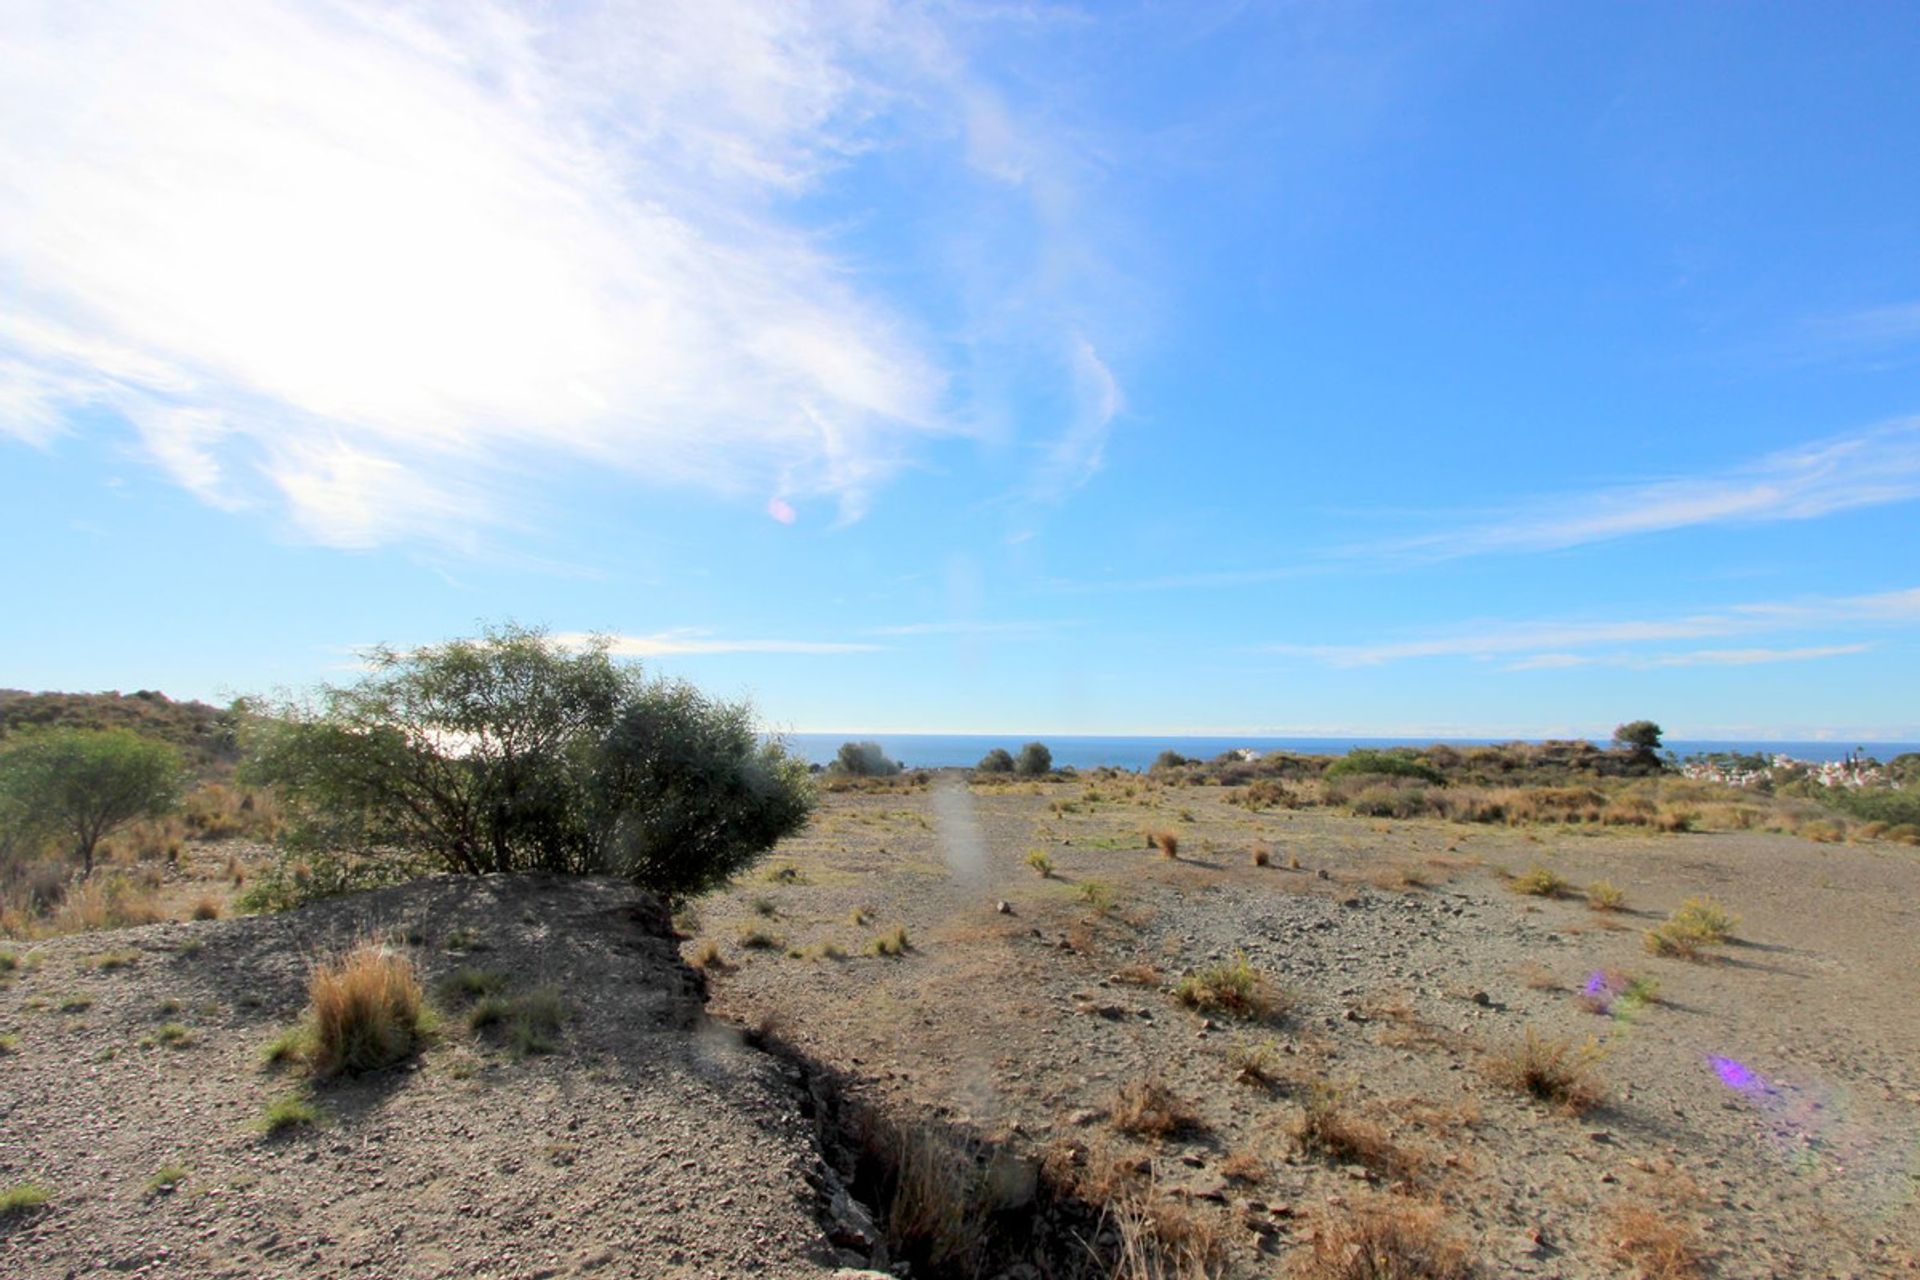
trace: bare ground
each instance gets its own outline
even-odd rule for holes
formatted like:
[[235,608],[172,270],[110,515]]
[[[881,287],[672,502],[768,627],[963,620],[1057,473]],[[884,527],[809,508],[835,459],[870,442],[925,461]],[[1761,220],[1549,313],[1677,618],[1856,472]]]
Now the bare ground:
[[[1245,813],[1215,789],[1099,788],[1106,799],[1057,813],[1082,787],[968,789],[950,778],[921,793],[836,796],[812,831],[783,848],[765,877],[701,904],[700,931],[731,965],[714,976],[715,1010],[740,1022],[776,1017],[809,1052],[885,1096],[1035,1149],[1075,1154],[1112,1148],[1148,1161],[1157,1187],[1217,1212],[1234,1246],[1233,1274],[1267,1275],[1368,1183],[1436,1205],[1493,1274],[1631,1275],[1622,1211],[1643,1210],[1696,1246],[1703,1275],[1886,1275],[1920,1268],[1920,1003],[1920,860],[1902,846],[1832,845],[1761,834],[1647,835],[1356,819],[1320,811]],[[1607,1101],[1581,1118],[1499,1086],[1482,1068],[1532,1030],[1591,1048]],[[1181,1009],[1168,990],[1185,972],[1242,952],[1296,1002],[1288,1018],[1255,1025]],[[1303,1150],[1288,1128],[1316,1087],[1336,1089],[1342,1114],[1383,1127],[1397,1151],[1369,1170]],[[1647,956],[1641,932],[1693,894],[1711,894],[1743,918],[1734,941],[1701,963]],[[1187,1137],[1141,1142],[1114,1134],[1104,1112],[1120,1084],[1155,1077],[1196,1108],[1204,1125]],[[1578,887],[1606,877],[1628,896],[1622,914],[1513,894],[1499,872],[1548,865]],[[1580,996],[1594,974],[1657,980],[1659,1002],[1594,1012]],[[1279,1065],[1274,1088],[1236,1082],[1234,1051],[1263,1044]],[[861,956],[866,940],[901,925],[913,948],[899,959]],[[1177,862],[1145,847],[1143,828],[1179,831]],[[1259,1182],[1224,1178],[1236,1156],[1265,1166]],[[1109,887],[1114,903],[1103,913],[1087,901],[1089,880]],[[749,928],[778,937],[779,949],[740,948]],[[1037,847],[1055,866],[1044,879],[1025,863]],[[1272,866],[1252,865],[1255,844],[1269,848]]]
[[[854,1259],[829,1245],[819,1211],[831,1182],[795,1071],[725,1030],[766,1023],[865,1099],[995,1138],[1054,1167],[1130,1166],[1135,1185],[1217,1221],[1233,1276],[1285,1274],[1328,1223],[1370,1194],[1434,1206],[1491,1275],[1626,1276],[1653,1264],[1621,1249],[1656,1226],[1697,1253],[1699,1275],[1881,1276],[1920,1270],[1919,860],[1896,845],[1823,845],[1776,835],[1636,835],[1362,820],[1320,811],[1245,813],[1217,790],[1103,782],[1093,803],[1079,784],[971,789],[948,777],[929,790],[830,796],[813,826],[735,888],[698,903],[684,952],[717,944],[709,1020],[657,917],[612,885],[437,880],[263,918],[164,925],[23,944],[0,1004],[0,1188],[31,1179],[53,1192],[45,1208],[0,1216],[0,1276],[818,1276]],[[261,1068],[261,1047],[300,1014],[308,962],[371,931],[393,939],[434,979],[465,965],[563,991],[570,1015],[553,1053],[523,1058],[464,1028],[455,1009],[411,1068],[315,1091],[321,1125],[275,1139],[255,1128],[266,1102],[296,1085]],[[1529,1031],[1592,1048],[1607,1100],[1579,1118],[1507,1090],[1484,1070]],[[1287,1015],[1254,1022],[1186,1010],[1170,994],[1183,974],[1240,953],[1292,999]],[[1707,893],[1743,917],[1734,942],[1702,963],[1648,957],[1640,933],[1689,896]],[[1195,1109],[1196,1128],[1161,1140],[1118,1134],[1107,1111],[1119,1087],[1151,1078]],[[1539,862],[1579,887],[1604,876],[1626,892],[1625,913],[1514,895],[1500,876]],[[1330,1098],[1339,1116],[1384,1140],[1329,1156],[1296,1137],[1303,1106]],[[1595,1012],[1580,997],[1592,974],[1658,980],[1659,1002]],[[195,895],[226,874],[218,847],[192,854]],[[899,926],[911,942],[900,957],[862,955],[865,944]],[[1145,847],[1145,828],[1177,830],[1178,861]],[[164,1165],[185,1175],[170,1192],[148,1188]],[[1025,864],[1035,848],[1054,863],[1046,878]],[[1237,1080],[1257,1056],[1270,1083]]]

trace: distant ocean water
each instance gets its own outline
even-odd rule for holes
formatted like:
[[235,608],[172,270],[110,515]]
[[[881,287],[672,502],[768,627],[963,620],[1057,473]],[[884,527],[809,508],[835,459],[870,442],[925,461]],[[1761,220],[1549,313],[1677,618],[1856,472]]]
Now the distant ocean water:
[[[1170,749],[1190,758],[1207,759],[1240,747],[1261,751],[1281,750],[1308,754],[1343,755],[1356,748],[1423,747],[1441,742],[1458,747],[1490,745],[1513,739],[1460,739],[1142,736],[990,735],[799,733],[787,735],[789,747],[807,761],[824,765],[832,761],[842,743],[854,739],[878,741],[888,756],[911,768],[971,767],[995,746],[1017,753],[1023,742],[1038,739],[1048,744],[1056,767],[1146,769],[1161,752]],[[1920,744],[1859,742],[1844,740],[1809,742],[1761,741],[1716,741],[1668,739],[1664,746],[1683,758],[1699,752],[1777,753],[1808,761],[1838,761],[1857,748],[1882,761],[1904,752],[1920,751]]]

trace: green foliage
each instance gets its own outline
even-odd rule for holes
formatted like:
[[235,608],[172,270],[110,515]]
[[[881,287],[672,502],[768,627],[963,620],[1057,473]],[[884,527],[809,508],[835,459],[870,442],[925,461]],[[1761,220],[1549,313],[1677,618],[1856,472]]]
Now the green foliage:
[[54,728],[95,730],[124,729],[174,746],[196,767],[216,766],[232,760],[238,752],[235,731],[239,718],[236,709],[224,709],[194,701],[175,701],[156,691],[75,693],[0,690],[0,743]]
[[747,704],[713,701],[683,682],[644,680],[636,669],[614,664],[603,639],[572,652],[536,631],[507,625],[483,636],[402,653],[382,648],[371,653],[373,673],[353,686],[322,688],[312,704],[278,707],[276,716],[257,720],[246,778],[277,787],[293,811],[289,847],[353,854],[381,862],[424,856],[457,873],[546,872],[614,875],[668,895],[699,893],[727,880],[804,822],[813,801],[804,766],[776,743],[760,743]]
[[304,1094],[296,1092],[283,1095],[270,1101],[257,1124],[258,1129],[268,1136],[277,1136],[314,1126],[319,1120],[318,1110]]
[[1403,750],[1385,751],[1370,749],[1355,749],[1326,768],[1323,776],[1330,780],[1346,776],[1371,775],[1413,778],[1433,784],[1443,784],[1445,780],[1440,770]]
[[997,747],[987,752],[976,766],[976,771],[983,773],[1003,774],[1015,772],[1015,763],[1013,757],[1006,749]]
[[51,1199],[52,1193],[46,1187],[30,1182],[21,1182],[8,1187],[0,1193],[0,1218],[32,1211],[43,1206]]
[[1628,754],[1636,763],[1644,765],[1657,765],[1663,732],[1658,724],[1650,720],[1637,720],[1617,726],[1613,735],[1612,744],[1615,750]]
[[886,756],[880,744],[871,741],[849,742],[841,745],[830,768],[838,773],[859,777],[888,777],[896,775],[901,771],[901,766]]
[[[1861,820],[1882,822],[1891,826],[1920,825],[1920,783],[1898,788],[1864,788],[1834,787],[1820,788],[1818,798],[1828,805]],[[1914,757],[1902,756],[1896,760],[1906,760]]]
[[1049,748],[1042,742],[1034,741],[1024,745],[1014,763],[1015,772],[1024,776],[1044,776],[1052,771],[1052,756]]
[[103,730],[55,728],[21,738],[0,756],[0,818],[17,833],[11,838],[0,836],[0,846],[42,833],[62,838],[90,875],[98,842],[113,831],[138,818],[160,815],[177,802],[185,776],[179,754],[173,747],[124,729]]
[[1196,762],[1173,750],[1169,749],[1161,751],[1150,766],[1151,770],[1165,770],[1181,768]]

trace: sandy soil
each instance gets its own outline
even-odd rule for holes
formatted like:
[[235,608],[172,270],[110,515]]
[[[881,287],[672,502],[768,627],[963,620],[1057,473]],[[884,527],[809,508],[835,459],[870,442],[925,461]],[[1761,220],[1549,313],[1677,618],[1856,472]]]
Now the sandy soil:
[[[429,881],[271,917],[143,927],[12,948],[25,964],[0,991],[0,1027],[18,1041],[0,1061],[0,1187],[31,1179],[54,1193],[42,1210],[0,1217],[0,1275],[25,1278],[130,1275],[201,1277],[327,1276],[435,1277],[832,1275],[817,1213],[818,1145],[782,1066],[701,1017],[697,979],[678,962],[664,912],[635,910],[633,893],[607,884],[487,880]],[[515,990],[549,985],[563,992],[568,1017],[553,1054],[521,1058],[464,1030],[452,1013],[427,1052],[404,1069],[314,1090],[319,1126],[274,1139],[256,1130],[264,1106],[295,1083],[261,1068],[262,1047],[301,1014],[308,961],[372,933],[411,953],[430,980],[466,964],[508,975]],[[166,1165],[185,1174],[172,1190],[148,1186]],[[172,1024],[186,1032],[175,1044],[159,1029]]]
[[[1359,820],[1322,811],[1246,813],[1217,789],[1106,782],[973,789],[947,776],[929,790],[829,796],[813,825],[749,877],[683,916],[686,957],[717,943],[709,1019],[661,921],[615,885],[437,880],[262,918],[163,925],[6,947],[22,959],[0,993],[0,1188],[31,1179],[54,1193],[45,1208],[0,1217],[0,1276],[821,1276],[857,1261],[822,1210],[834,1191],[799,1073],[726,1029],[767,1023],[861,1097],[1068,1164],[1120,1156],[1153,1191],[1218,1220],[1236,1277],[1285,1274],[1325,1219],[1371,1193],[1436,1206],[1490,1275],[1633,1275],[1622,1246],[1655,1225],[1695,1244],[1707,1276],[1883,1276],[1920,1270],[1919,858],[1903,847],[1822,845],[1777,835],[1652,835]],[[463,1028],[455,1011],[411,1068],[316,1091],[321,1125],[276,1139],[256,1131],[263,1106],[293,1083],[260,1068],[261,1047],[300,1014],[308,961],[371,931],[394,940],[434,979],[467,964],[563,992],[570,1016],[553,1054],[523,1058]],[[1532,1031],[1593,1048],[1607,1101],[1576,1117],[1507,1090],[1484,1070]],[[1242,953],[1293,1001],[1286,1017],[1252,1023],[1183,1009],[1171,989],[1189,971]],[[1647,956],[1640,933],[1685,899],[1705,892],[1743,917],[1735,941],[1702,964]],[[1180,1137],[1143,1141],[1115,1132],[1107,1108],[1117,1088],[1155,1078],[1196,1109],[1201,1127]],[[1388,1160],[1331,1160],[1302,1147],[1292,1129],[1305,1104],[1331,1096],[1341,1114],[1386,1133]],[[1625,913],[1515,895],[1501,877],[1540,862],[1579,886],[1604,876],[1626,892]],[[1581,996],[1593,974],[1658,980],[1659,1002],[1595,1012]],[[193,849],[181,895],[221,883],[226,850]],[[865,944],[899,926],[912,942],[900,957],[863,955]],[[1145,847],[1146,828],[1178,831],[1178,861]],[[1237,1079],[1251,1053],[1266,1054],[1271,1085]],[[148,1186],[170,1164],[185,1174],[171,1191]],[[1049,877],[1025,865],[1035,848],[1053,861]]]
[[[1362,1178],[1440,1207],[1493,1274],[1629,1275],[1620,1212],[1642,1209],[1697,1243],[1707,1275],[1888,1275],[1920,1268],[1920,968],[1920,860],[1905,847],[1823,845],[1778,835],[1650,835],[1363,820],[1319,811],[1246,813],[1213,787],[1160,791],[1098,783],[1106,799],[1056,813],[1083,785],[970,789],[949,777],[922,792],[834,796],[810,832],[784,846],[762,875],[700,905],[699,940],[718,942],[727,967],[714,975],[714,1009],[741,1024],[774,1017],[792,1039],[875,1094],[1041,1150],[1114,1144],[1148,1160],[1161,1187],[1217,1211],[1233,1233],[1236,1274],[1265,1275],[1313,1233],[1316,1209],[1346,1201]],[[1495,1084],[1482,1067],[1529,1031],[1593,1046],[1608,1101],[1583,1118],[1565,1115]],[[1295,997],[1295,1011],[1280,1024],[1252,1026],[1183,1010],[1168,993],[1182,973],[1239,952]],[[1341,1167],[1300,1150],[1287,1128],[1316,1085],[1336,1087],[1343,1109],[1386,1128],[1416,1172]],[[1711,894],[1743,918],[1735,941],[1703,964],[1646,955],[1641,931],[1692,894]],[[1200,1111],[1203,1133],[1141,1144],[1111,1133],[1104,1110],[1118,1085],[1157,1076]],[[1513,894],[1500,875],[1541,863],[1579,886],[1606,877],[1627,893],[1625,913]],[[1659,1002],[1595,1012],[1580,997],[1595,973],[1657,980]],[[1282,1065],[1275,1089],[1236,1084],[1231,1052],[1266,1043]],[[897,924],[913,941],[902,958],[863,956],[862,944]],[[1144,847],[1149,826],[1180,833],[1179,861]],[[1266,1166],[1258,1183],[1221,1176],[1236,1155]],[[1115,902],[1102,914],[1086,901],[1088,880],[1110,887]],[[779,939],[779,949],[744,949],[737,940],[752,928]],[[1024,863],[1034,848],[1054,862],[1045,879]],[[1269,847],[1274,866],[1251,865],[1255,845]]]

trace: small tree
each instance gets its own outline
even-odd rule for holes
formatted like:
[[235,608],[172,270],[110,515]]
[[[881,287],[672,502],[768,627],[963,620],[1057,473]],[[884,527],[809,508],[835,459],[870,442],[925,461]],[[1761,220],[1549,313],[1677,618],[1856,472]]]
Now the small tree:
[[1662,728],[1652,720],[1638,720],[1616,726],[1612,741],[1614,749],[1628,754],[1636,765],[1658,765],[1658,751],[1662,744]]
[[863,777],[884,777],[900,773],[900,765],[886,756],[879,743],[871,741],[849,742],[841,744],[833,768],[842,773]]
[[1167,749],[1158,754],[1152,764],[1151,769],[1156,770],[1164,770],[1184,767],[1195,762],[1171,749]]
[[54,729],[32,736],[0,757],[0,788],[6,791],[5,816],[16,833],[0,843],[29,843],[41,832],[67,839],[86,876],[91,874],[99,841],[134,819],[162,814],[177,802],[184,775],[179,754],[173,747],[127,730]]
[[1006,749],[996,747],[984,755],[976,767],[977,772],[999,774],[1014,772],[1015,762],[1012,756]]
[[509,626],[466,640],[401,653],[375,649],[372,674],[353,686],[323,688],[313,704],[286,706],[257,721],[248,778],[277,786],[295,812],[294,838],[329,852],[353,852],[394,862],[426,855],[457,873],[549,871],[616,875],[669,896],[697,892],[724,880],[802,824],[813,802],[804,764],[755,737],[748,705],[711,701],[681,682],[646,682],[637,668],[613,664],[604,641],[573,653],[533,630]]
[[1015,763],[1015,771],[1021,775],[1032,776],[1043,776],[1052,770],[1052,756],[1049,748],[1042,742],[1034,741],[1024,745]]

